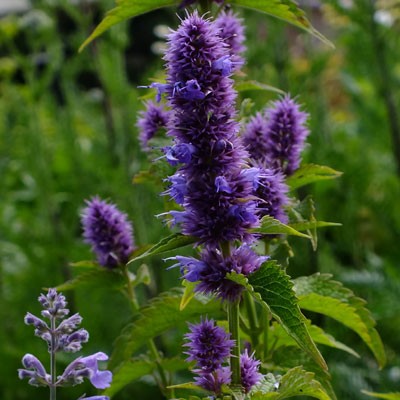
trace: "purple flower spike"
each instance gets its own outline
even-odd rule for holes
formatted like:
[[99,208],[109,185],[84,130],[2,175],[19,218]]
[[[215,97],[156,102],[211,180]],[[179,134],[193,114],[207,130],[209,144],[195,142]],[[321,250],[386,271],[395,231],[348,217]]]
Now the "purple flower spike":
[[133,229],[131,224],[128,220],[127,215],[118,210],[115,205],[102,200],[98,197],[94,197],[90,201],[86,201],[87,206],[83,211],[81,218],[83,229],[83,235],[86,242],[92,245],[92,250],[96,255],[100,265],[110,268],[115,268],[127,262],[131,253],[134,249],[133,234]]
[[210,320],[206,319],[198,324],[189,324],[191,332],[185,335],[185,339],[189,341],[183,345],[189,350],[185,353],[189,355],[186,361],[195,361],[197,366],[200,369],[195,370],[196,373],[211,373],[221,366],[222,362],[229,356],[234,345],[234,341],[228,338],[231,336],[223,328],[216,326],[214,320]]
[[246,49],[244,45],[244,27],[242,21],[238,16],[230,10],[226,11],[222,11],[215,20],[215,24],[220,30],[219,36],[224,40],[228,47],[231,58],[230,60],[232,65],[233,69],[238,69],[244,64],[244,60],[242,54]]
[[211,373],[200,374],[200,376],[194,378],[197,385],[216,394],[218,396],[221,392],[222,385],[227,385],[231,383],[231,371],[229,367],[220,367]]
[[299,167],[301,154],[304,147],[305,141],[310,132],[306,125],[308,114],[300,110],[300,106],[288,95],[279,100],[274,102],[270,108],[266,109],[266,113],[268,120],[266,138],[266,153],[267,165],[273,168],[281,170],[287,176],[292,174]]
[[258,372],[261,361],[254,359],[254,353],[249,356],[247,349],[242,353],[240,357],[241,382],[246,394],[250,391],[252,387],[260,382],[264,375]]
[[139,130],[139,140],[142,146],[143,150],[147,151],[149,150],[148,143],[157,133],[159,130],[166,129],[170,116],[170,111],[166,110],[163,105],[158,105],[150,101],[146,103],[145,102],[146,110],[140,112],[139,117],[136,124]]

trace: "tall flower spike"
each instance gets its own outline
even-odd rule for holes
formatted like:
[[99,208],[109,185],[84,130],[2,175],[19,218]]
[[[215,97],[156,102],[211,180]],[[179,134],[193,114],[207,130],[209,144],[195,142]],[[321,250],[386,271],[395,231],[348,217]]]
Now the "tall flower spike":
[[[169,89],[167,99],[173,113],[168,125],[168,135],[173,136],[177,146],[185,145],[190,151],[190,157],[180,158],[179,162],[183,163],[177,172],[179,179],[169,178],[173,186],[167,191],[183,205],[184,211],[180,213],[170,213],[173,223],[181,223],[183,234],[199,237],[199,242],[213,247],[221,242],[237,240],[250,241],[254,238],[247,230],[259,224],[255,211],[255,203],[251,197],[252,184],[241,171],[248,156],[237,135],[239,126],[235,120],[236,114],[235,105],[236,94],[233,88],[233,82],[229,77],[231,70],[228,47],[219,37],[220,30],[215,23],[201,17],[195,12],[183,20],[179,28],[169,36],[168,49],[165,56]],[[183,194],[182,177],[186,182]]]
[[266,138],[266,157],[268,166],[280,170],[287,176],[292,174],[299,167],[301,158],[301,153],[304,147],[305,141],[310,132],[306,125],[308,114],[300,110],[300,106],[288,95],[279,100],[274,102],[271,107],[266,109],[266,113],[268,120]]
[[139,140],[141,144],[143,150],[148,151],[149,149],[148,142],[161,130],[166,128],[170,115],[170,111],[165,109],[164,105],[156,104],[151,101],[145,103],[146,110],[139,112],[139,117],[136,124],[139,130]]
[[126,263],[129,259],[130,255],[134,249],[133,234],[133,229],[131,224],[128,220],[127,215],[118,210],[115,205],[102,200],[98,197],[93,197],[90,201],[86,201],[87,206],[83,211],[81,218],[83,229],[83,235],[86,242],[92,245],[92,251],[96,254],[98,262],[103,266],[110,268],[114,268]]

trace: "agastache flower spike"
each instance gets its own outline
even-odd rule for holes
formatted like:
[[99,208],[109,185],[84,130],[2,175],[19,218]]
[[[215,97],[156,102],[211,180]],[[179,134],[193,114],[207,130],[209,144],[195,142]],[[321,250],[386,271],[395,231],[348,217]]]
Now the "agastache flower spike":
[[[67,318],[69,311],[65,297],[52,288],[46,295],[41,294],[38,300],[44,308],[41,313],[43,317],[50,320],[48,324],[39,318],[30,313],[25,316],[25,323],[35,327],[35,334],[47,342],[51,360],[52,369],[51,374],[47,373],[42,363],[33,354],[27,354],[23,357],[22,362],[24,369],[18,369],[18,375],[20,379],[29,379],[28,383],[34,386],[49,386],[51,398],[55,398],[55,391],[57,387],[80,384],[84,378],[88,378],[95,387],[99,389],[103,389],[109,386],[112,379],[112,375],[110,371],[100,371],[98,367],[98,361],[104,361],[108,359],[107,355],[101,352],[85,357],[79,357],[69,364],[62,375],[57,377],[55,371],[56,353],[61,351],[68,352],[75,352],[81,349],[83,343],[87,342],[89,338],[88,332],[84,329],[77,329],[82,320],[81,316],[77,313]],[[86,399],[109,400],[108,396],[94,396]]]
[[87,205],[81,216],[81,220],[83,228],[83,235],[86,242],[92,245],[92,249],[96,256],[100,265],[110,268],[115,268],[122,264],[125,264],[129,259],[130,255],[134,249],[133,234],[133,229],[131,224],[128,220],[127,215],[118,210],[115,205],[102,200],[98,197],[93,197],[90,201],[86,201]]
[[243,353],[240,357],[241,382],[246,394],[250,391],[253,386],[257,384],[262,380],[263,376],[258,370],[261,363],[260,361],[254,358],[254,353],[251,355],[248,354],[248,350],[246,348]]

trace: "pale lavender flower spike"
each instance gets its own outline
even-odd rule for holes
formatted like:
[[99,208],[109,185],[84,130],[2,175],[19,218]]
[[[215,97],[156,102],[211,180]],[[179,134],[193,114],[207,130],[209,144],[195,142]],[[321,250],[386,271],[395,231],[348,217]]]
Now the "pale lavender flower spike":
[[[47,295],[41,294],[38,300],[44,308],[41,313],[44,318],[50,319],[48,323],[28,312],[24,318],[26,325],[33,325],[35,329],[35,335],[47,342],[48,348],[53,365],[55,365],[56,357],[56,352],[75,352],[81,349],[83,343],[88,342],[89,336],[87,331],[78,327],[82,321],[82,317],[78,313],[68,317],[69,312],[65,298],[61,293],[57,293],[56,289],[49,289]],[[22,362],[24,368],[18,369],[18,375],[20,379],[28,379],[29,384],[35,386],[47,386],[53,390],[57,387],[74,385],[82,383],[84,378],[89,379],[93,386],[100,390],[110,386],[112,378],[112,372],[105,370],[99,370],[98,365],[98,361],[106,361],[109,357],[100,351],[94,354],[86,357],[80,356],[69,364],[62,375],[58,376],[53,376],[47,372],[42,363],[33,355],[28,353],[23,357]],[[94,396],[86,398],[84,396],[79,399],[102,400],[109,400],[108,396]]]

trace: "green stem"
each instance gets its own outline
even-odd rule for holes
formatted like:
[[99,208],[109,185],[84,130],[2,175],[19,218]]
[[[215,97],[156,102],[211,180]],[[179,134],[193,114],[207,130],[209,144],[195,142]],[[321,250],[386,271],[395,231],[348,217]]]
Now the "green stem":
[[51,338],[50,359],[50,371],[51,375],[50,396],[50,400],[56,400],[56,377],[57,379],[56,370],[56,354],[55,349],[56,345],[55,340],[56,320],[55,316],[52,316],[50,321],[51,327],[50,325],[51,333]]
[[270,312],[264,309],[262,314],[263,322],[263,361],[265,361],[268,357],[269,348],[268,347],[269,334],[270,322]]
[[[153,339],[149,339],[147,342],[147,345],[153,360],[154,361],[161,380],[161,384],[160,387],[163,393],[167,396],[167,391],[168,381],[164,370],[161,365],[161,358]],[[125,277],[127,288],[127,294],[132,311],[134,314],[138,311],[140,307],[130,279],[128,267],[125,264],[122,268],[124,279]],[[170,390],[170,394],[169,398],[173,397],[173,390]]]
[[228,315],[229,331],[231,334],[231,338],[236,342],[232,350],[230,359],[230,363],[232,374],[232,386],[241,386],[240,359],[240,349],[239,326],[239,301],[235,302],[230,302],[228,305]]
[[253,348],[254,350],[258,345],[258,322],[257,318],[255,305],[254,300],[250,294],[247,290],[244,294],[244,300],[247,312],[248,320],[249,320],[250,334],[251,339]]

